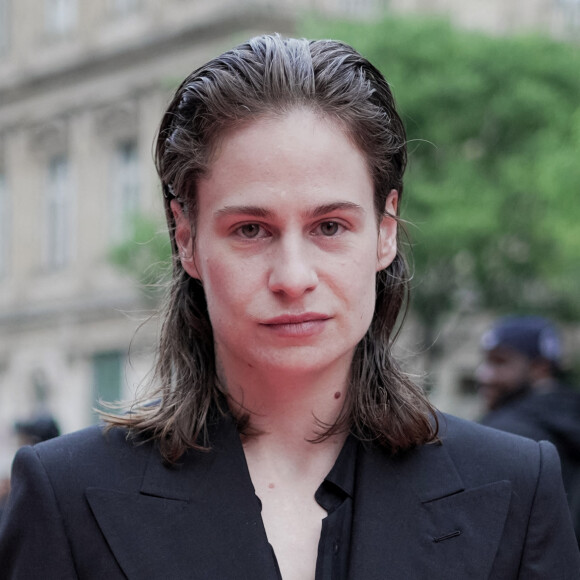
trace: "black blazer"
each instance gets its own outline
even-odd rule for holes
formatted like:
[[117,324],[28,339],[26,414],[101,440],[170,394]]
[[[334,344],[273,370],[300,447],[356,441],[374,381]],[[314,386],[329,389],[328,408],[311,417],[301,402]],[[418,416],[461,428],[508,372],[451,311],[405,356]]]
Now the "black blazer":
[[[134,446],[118,428],[105,435],[96,427],[19,450],[13,466],[13,490],[0,527],[0,577],[13,579],[128,579],[271,580],[277,576],[238,435],[229,419],[223,420],[212,436],[213,452],[188,452],[177,467],[165,467],[153,443]],[[448,416],[441,416],[441,444],[427,445],[393,458],[375,447],[358,451],[349,577],[353,580],[391,579],[466,580],[563,580],[580,578],[580,560],[563,491],[557,455],[552,444],[535,442]]]

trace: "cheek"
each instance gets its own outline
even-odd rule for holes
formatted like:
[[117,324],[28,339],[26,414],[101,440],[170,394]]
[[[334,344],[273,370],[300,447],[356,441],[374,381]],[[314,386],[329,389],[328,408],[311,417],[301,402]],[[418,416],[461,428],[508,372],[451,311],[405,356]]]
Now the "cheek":
[[376,272],[374,268],[374,262],[356,263],[351,262],[350,267],[343,268],[340,274],[343,280],[344,289],[347,294],[350,304],[351,312],[356,313],[361,325],[368,327],[371,323],[375,308],[376,286]]
[[[366,292],[363,299],[361,299],[362,306],[361,309],[361,320],[366,327],[365,332],[371,324],[375,309],[376,296],[375,287],[375,280],[373,276],[372,284],[366,286]],[[360,295],[362,296],[362,291]]]
[[204,287],[210,318],[213,324],[225,317],[230,317],[237,312],[255,291],[253,284],[253,277],[246,267],[238,262],[231,263],[221,257],[217,256],[204,261],[202,269]]
[[524,368],[516,366],[512,366],[514,367],[509,368],[505,374],[507,380],[512,383],[520,383],[526,379],[526,373]]

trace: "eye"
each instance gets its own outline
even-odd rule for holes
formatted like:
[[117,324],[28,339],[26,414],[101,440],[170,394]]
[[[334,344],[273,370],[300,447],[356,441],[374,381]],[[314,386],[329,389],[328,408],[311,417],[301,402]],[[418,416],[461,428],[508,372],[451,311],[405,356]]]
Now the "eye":
[[259,224],[253,223],[249,223],[241,226],[237,228],[236,233],[241,237],[248,239],[253,239],[255,238],[264,237],[265,233],[263,229]]
[[318,228],[320,233],[324,236],[330,237],[335,235],[339,233],[343,227],[342,225],[335,221],[326,221],[319,224]]

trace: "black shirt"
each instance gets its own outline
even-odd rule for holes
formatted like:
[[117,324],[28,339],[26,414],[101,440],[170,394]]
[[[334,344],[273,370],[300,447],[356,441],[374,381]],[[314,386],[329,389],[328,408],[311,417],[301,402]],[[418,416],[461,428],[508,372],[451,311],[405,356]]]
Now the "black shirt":
[[[327,516],[322,520],[322,527],[319,542],[315,576],[315,580],[343,580],[347,579],[350,546],[353,506],[354,488],[358,442],[353,436],[349,434],[333,467],[315,493],[315,500],[327,512]],[[276,561],[279,578],[282,578]],[[272,549],[272,555],[275,561],[275,555]]]

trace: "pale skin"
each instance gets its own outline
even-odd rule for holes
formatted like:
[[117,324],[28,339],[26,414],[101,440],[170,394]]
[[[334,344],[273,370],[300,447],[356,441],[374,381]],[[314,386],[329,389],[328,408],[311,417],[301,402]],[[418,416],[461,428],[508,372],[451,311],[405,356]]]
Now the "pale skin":
[[[313,495],[335,462],[346,436],[340,433],[317,445],[309,442],[319,432],[316,418],[332,424],[342,408],[354,349],[369,327],[374,311],[375,273],[391,264],[396,254],[396,220],[388,215],[376,216],[372,180],[364,157],[339,126],[306,110],[297,110],[275,118],[261,118],[224,135],[209,172],[198,184],[198,213],[194,223],[176,200],[171,201],[176,224],[176,239],[184,269],[204,285],[214,335],[219,378],[227,390],[234,414],[243,406],[260,435],[242,441],[252,482],[262,502],[262,517],[269,542],[273,546],[284,580],[314,579],[321,524],[326,513],[316,502]],[[396,215],[398,195],[394,189],[388,196],[385,209],[390,216]]]

